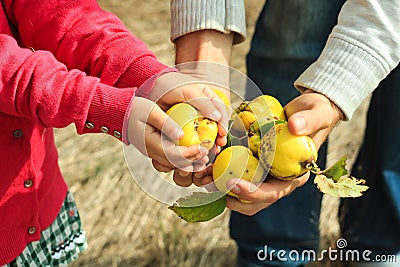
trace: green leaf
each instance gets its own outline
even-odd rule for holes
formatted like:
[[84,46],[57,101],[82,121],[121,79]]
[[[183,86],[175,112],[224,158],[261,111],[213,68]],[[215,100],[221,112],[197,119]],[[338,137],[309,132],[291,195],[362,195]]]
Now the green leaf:
[[227,134],[227,144],[226,144],[224,148],[223,146],[224,149],[231,146],[231,140],[232,136],[229,131]]
[[202,192],[194,192],[192,195],[178,199],[173,205],[168,207],[171,210],[177,214],[181,218],[186,221],[191,223],[208,221],[214,218],[219,215],[225,210],[226,204],[226,195],[221,192],[212,192],[208,193]]
[[327,169],[321,172],[321,174],[322,174],[328,178],[332,179],[334,182],[338,182],[341,177],[346,175],[348,174],[348,170],[346,169],[346,165],[347,155],[344,155],[342,158],[337,161],[334,165]]
[[[224,149],[231,146],[238,145],[240,145],[244,142],[242,141],[246,136],[244,135],[240,137],[235,136],[229,131],[228,130],[227,137],[227,144],[222,148]],[[231,129],[231,126],[233,122],[233,120],[229,120],[228,125],[228,129]]]
[[[227,143],[224,148],[230,147],[232,143],[231,141],[232,137],[232,135],[228,130],[227,137]],[[233,120],[229,120],[228,125],[228,129],[230,129],[233,122]]]
[[226,146],[228,147],[231,146],[240,145],[242,144],[242,140],[245,138],[248,138],[245,136],[241,137],[237,137],[233,135],[232,135],[229,131],[227,136],[228,138],[228,142],[226,143],[230,144]]
[[262,136],[268,132],[273,126],[287,122],[283,120],[274,120],[276,121],[269,122],[264,124],[260,126],[260,132],[261,136]]
[[357,179],[353,177],[342,177],[336,182],[330,178],[327,178],[324,174],[316,175],[314,182],[317,186],[320,191],[329,195],[336,197],[342,198],[353,197],[353,198],[362,196],[363,194],[369,187],[365,185],[365,180],[361,179]]

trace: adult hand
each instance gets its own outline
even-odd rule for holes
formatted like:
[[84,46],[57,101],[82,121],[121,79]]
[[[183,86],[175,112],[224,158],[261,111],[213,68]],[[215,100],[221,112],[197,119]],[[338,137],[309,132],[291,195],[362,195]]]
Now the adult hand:
[[[225,88],[229,88],[230,72],[229,65],[231,57],[232,48],[234,33],[224,33],[219,31],[208,29],[204,29],[186,34],[180,37],[175,40],[175,56],[176,54],[175,62],[179,72],[185,74],[190,77],[198,79],[201,81],[214,84],[220,90],[230,99],[230,91]],[[227,114],[227,117],[224,117],[222,123],[227,126],[230,114]],[[225,110],[223,106],[221,108]]]
[[[186,34],[180,37],[175,40],[176,56],[175,62],[180,72],[187,74],[205,81],[211,82],[215,84],[219,84],[226,88],[229,86],[229,71],[228,66],[230,62],[233,40],[233,33],[228,34],[213,30],[206,29]],[[205,170],[196,173],[179,170],[175,170],[173,177],[175,182],[181,186],[188,186],[192,184],[200,185],[202,177],[205,175]],[[216,143],[220,146],[224,146],[226,143],[225,135],[221,140],[220,135]],[[229,100],[230,93],[228,89],[223,91]],[[218,147],[213,153],[218,153]],[[230,114],[227,115],[229,119]]]
[[[197,171],[197,168],[204,169],[205,165],[208,161],[208,150],[199,145],[187,147],[177,146],[171,141],[180,139],[183,133],[180,127],[157,105],[153,102],[147,99],[136,96],[133,100],[132,107],[127,127],[128,135],[128,141],[132,144],[143,154],[151,158],[162,166],[162,171],[168,171],[177,168],[190,172]],[[163,133],[167,138],[163,137]]]
[[[288,117],[288,126],[290,131],[296,135],[307,135],[311,136],[316,144],[317,148],[319,148],[330,132],[343,117],[342,111],[331,102],[324,96],[307,89],[302,95],[293,100],[285,106],[285,111]],[[252,203],[244,203],[233,197],[228,197],[227,202],[227,207],[238,212],[248,215],[253,215],[263,209],[268,207],[280,199],[306,183],[309,177],[309,172],[301,177],[288,181],[280,180],[271,176],[267,177],[264,183],[256,185],[241,179],[232,179],[227,182],[227,187],[242,199],[250,201]],[[202,182],[204,185],[212,182],[212,174],[208,172]]]

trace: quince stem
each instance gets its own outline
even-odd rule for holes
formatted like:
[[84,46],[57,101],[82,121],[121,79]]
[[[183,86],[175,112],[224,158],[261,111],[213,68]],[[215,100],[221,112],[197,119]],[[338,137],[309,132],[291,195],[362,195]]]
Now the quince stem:
[[322,171],[320,169],[317,165],[314,160],[311,161],[306,164],[306,168],[311,172],[317,175],[322,175],[326,177],[327,178],[332,179],[335,183],[339,181],[341,177],[348,175],[348,170],[347,172],[346,165],[347,155],[345,155],[333,165],[330,167]]
[[314,174],[318,175],[323,173],[320,169],[317,164],[313,159],[312,161],[308,162],[305,167],[307,168],[305,169],[307,169]]

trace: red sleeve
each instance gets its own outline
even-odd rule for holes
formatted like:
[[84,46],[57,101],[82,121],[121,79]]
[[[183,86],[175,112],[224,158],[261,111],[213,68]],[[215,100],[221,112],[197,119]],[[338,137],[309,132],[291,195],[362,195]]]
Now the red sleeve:
[[160,63],[152,52],[147,49],[146,45],[127,30],[118,17],[101,9],[95,0],[5,0],[6,11],[11,21],[19,31],[22,45],[32,47],[36,50],[47,50],[53,53],[58,60],[63,63],[70,69],[76,68],[85,72],[89,75],[99,77],[103,83],[120,87],[139,87],[142,83],[155,74],[167,67]]
[[[135,92],[135,88],[118,89],[101,83],[98,78],[88,76],[79,70],[68,70],[65,65],[57,61],[51,53],[46,51],[39,51],[33,52],[29,49],[21,49],[14,39],[8,35],[0,34],[0,112],[12,116],[29,118],[33,121],[46,127],[64,127],[74,122],[79,133],[92,132],[101,132],[101,126],[106,126],[109,134],[114,135],[114,131],[122,132],[124,117]],[[91,129],[86,126],[89,121],[95,127]]]

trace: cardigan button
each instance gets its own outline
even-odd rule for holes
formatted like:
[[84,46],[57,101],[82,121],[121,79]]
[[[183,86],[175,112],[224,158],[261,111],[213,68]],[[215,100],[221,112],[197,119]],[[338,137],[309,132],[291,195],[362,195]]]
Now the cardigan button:
[[24,135],[23,134],[22,130],[18,129],[13,131],[13,136],[16,138],[20,138]]
[[94,129],[94,124],[90,122],[86,122],[85,127],[89,129]]
[[119,140],[121,138],[122,134],[118,131],[115,130],[113,133],[114,137],[118,138]]
[[24,187],[26,188],[30,188],[33,184],[33,180],[32,179],[28,179],[24,181]]
[[109,131],[108,127],[104,126],[101,126],[100,129],[102,133],[108,133]]
[[28,228],[28,234],[32,235],[35,234],[37,229],[35,228],[37,227],[32,226]]

